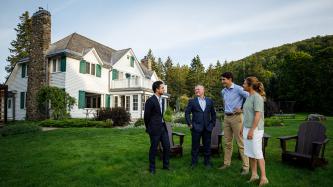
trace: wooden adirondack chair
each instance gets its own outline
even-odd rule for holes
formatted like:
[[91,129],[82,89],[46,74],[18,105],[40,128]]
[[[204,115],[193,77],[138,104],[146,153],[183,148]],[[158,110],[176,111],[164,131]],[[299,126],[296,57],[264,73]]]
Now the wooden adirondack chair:
[[[170,156],[183,156],[183,149],[182,144],[183,146],[184,138],[185,134],[178,132],[173,132],[171,125],[167,123],[166,125],[168,133],[170,144]],[[160,154],[160,158],[162,158],[163,149],[161,145],[159,143],[158,150]],[[178,136],[179,138],[179,144],[175,144],[174,141],[174,136]]]
[[[317,166],[324,165],[328,163],[324,156],[325,148],[326,145],[329,140],[325,135],[326,127],[319,122],[315,121],[309,121],[301,124],[299,128],[298,135],[294,136],[289,136],[279,137],[282,150],[282,161],[286,162],[297,163],[309,166],[312,170]],[[286,141],[291,139],[295,139],[296,141],[295,151],[287,151],[286,146]]]
[[[211,153],[212,155],[217,154],[219,156],[222,149],[222,136],[224,135],[221,128],[221,124],[219,120],[217,118],[216,123],[212,131],[211,140]],[[204,152],[204,148],[202,143],[199,150],[201,154],[202,153]]]

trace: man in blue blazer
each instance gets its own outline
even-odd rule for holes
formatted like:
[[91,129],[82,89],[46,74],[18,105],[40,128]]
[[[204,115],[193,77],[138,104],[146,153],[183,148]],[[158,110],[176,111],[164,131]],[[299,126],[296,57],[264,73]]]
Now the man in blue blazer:
[[150,139],[149,162],[149,170],[151,174],[155,174],[155,159],[159,142],[163,143],[162,144],[163,150],[163,169],[169,170],[169,157],[170,145],[167,128],[163,118],[164,108],[164,99],[161,98],[164,93],[164,85],[162,81],[157,81],[153,83],[152,87],[154,94],[146,101],[144,111],[144,122],[146,127],[146,131],[149,135]]
[[[201,85],[197,85],[195,88],[195,92],[196,98],[189,100],[188,105],[185,111],[185,115],[186,121],[188,125],[191,130],[192,136],[192,149],[191,153],[192,157],[191,167],[193,168],[197,165],[199,152],[200,142],[201,136],[203,140],[204,150],[204,163],[206,167],[212,167],[210,160],[211,148],[211,136],[212,130],[215,125],[216,119],[216,114],[213,101],[211,99],[204,96],[204,87]],[[190,117],[192,113],[192,118]]]

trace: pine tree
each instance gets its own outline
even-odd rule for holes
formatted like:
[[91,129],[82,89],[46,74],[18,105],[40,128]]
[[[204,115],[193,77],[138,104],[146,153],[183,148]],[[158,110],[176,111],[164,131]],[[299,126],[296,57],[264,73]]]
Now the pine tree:
[[171,58],[168,56],[166,62],[164,64],[165,80],[164,80],[166,84],[168,84],[172,78],[170,76],[171,71],[173,67],[173,63]]
[[164,77],[163,67],[163,63],[161,59],[159,58],[158,57],[158,62],[156,62],[156,59],[151,49],[149,49],[149,50],[146,56],[147,56],[147,57],[151,62],[152,70],[155,71],[159,79],[164,80],[165,75]]
[[24,58],[29,57],[30,40],[31,34],[31,19],[28,11],[26,11],[19,17],[20,21],[20,22],[14,30],[17,32],[16,40],[11,41],[11,48],[9,48],[10,54],[11,55],[7,57],[7,62],[10,62],[9,63],[5,68],[8,73],[10,73],[13,69],[16,63],[20,60]]
[[187,89],[189,92],[189,96],[191,96],[194,94],[193,91],[194,87],[199,84],[204,85],[205,79],[205,69],[202,63],[201,62],[200,57],[197,55],[194,59],[193,57],[192,64],[191,62],[189,73],[186,81]]

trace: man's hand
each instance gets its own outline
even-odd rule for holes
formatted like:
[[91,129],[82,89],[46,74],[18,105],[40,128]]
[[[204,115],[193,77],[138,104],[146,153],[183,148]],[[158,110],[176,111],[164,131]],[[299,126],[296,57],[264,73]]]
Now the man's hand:
[[242,109],[238,108],[236,108],[234,112],[234,113],[238,114],[242,113]]
[[191,129],[194,127],[191,125],[187,126]]
[[252,140],[253,138],[253,136],[254,130],[251,128],[248,133],[247,138],[248,140]]

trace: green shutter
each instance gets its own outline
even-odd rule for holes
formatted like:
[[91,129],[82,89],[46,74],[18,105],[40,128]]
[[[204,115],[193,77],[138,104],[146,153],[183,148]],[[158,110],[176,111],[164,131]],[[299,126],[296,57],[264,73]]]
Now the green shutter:
[[85,108],[85,91],[81,91],[80,89],[79,94],[79,100],[78,105],[79,109],[81,109]]
[[117,80],[118,78],[118,71],[115,69],[113,69],[112,72],[112,80]]
[[26,68],[27,68],[25,63],[24,63],[21,65],[22,67],[21,71],[22,69],[21,76],[22,78],[26,77]]
[[20,109],[24,109],[25,103],[25,92],[20,92]]
[[86,62],[83,60],[81,60],[80,63],[80,73],[81,73],[85,74],[86,72]]
[[61,65],[60,63],[61,67],[61,72],[66,72],[66,56],[62,56],[61,59]]
[[101,77],[101,66],[98,64],[96,64],[96,75],[97,77]]
[[106,108],[110,108],[110,95],[108,93],[106,96]]
[[131,67],[134,67],[134,59],[133,55],[130,59],[130,63]]

